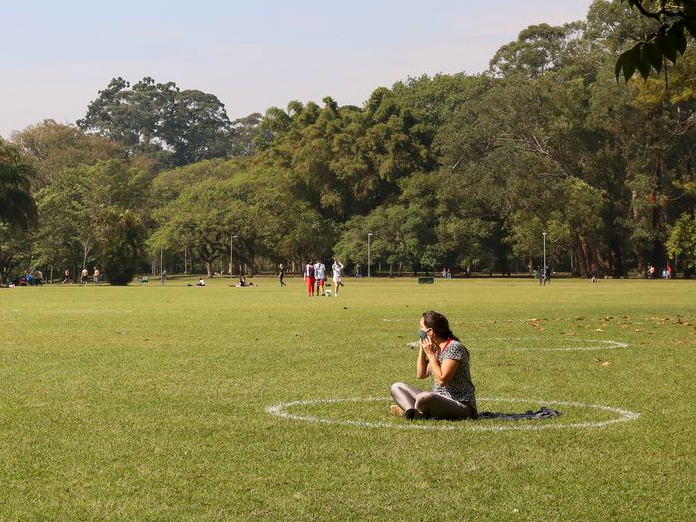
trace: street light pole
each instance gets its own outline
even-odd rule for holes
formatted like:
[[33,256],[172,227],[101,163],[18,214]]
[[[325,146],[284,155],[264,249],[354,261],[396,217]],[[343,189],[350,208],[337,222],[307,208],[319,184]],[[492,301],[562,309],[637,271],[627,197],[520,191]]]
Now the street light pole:
[[546,271],[546,239],[547,233],[545,230],[543,233],[543,270]]
[[372,233],[368,233],[368,278],[372,277],[371,276],[371,238],[373,234]]

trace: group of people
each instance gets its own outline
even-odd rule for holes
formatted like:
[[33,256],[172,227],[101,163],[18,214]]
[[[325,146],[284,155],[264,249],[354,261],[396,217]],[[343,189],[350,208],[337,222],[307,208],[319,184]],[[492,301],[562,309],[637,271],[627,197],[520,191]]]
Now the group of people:
[[550,286],[552,275],[552,271],[551,267],[547,266],[542,267],[538,266],[535,270],[535,278],[539,280],[539,285],[544,286],[548,283]]
[[[89,270],[85,267],[83,267],[80,273],[80,281],[83,286],[87,286],[89,284],[90,278]],[[99,286],[102,276],[100,269],[96,265],[93,269],[93,272],[91,278],[95,285]],[[66,269],[64,272],[64,276],[61,284],[65,285],[73,283],[72,282],[70,269]]]
[[452,277],[452,275],[450,269],[445,267],[445,268],[442,269],[441,276],[444,279],[451,279]]
[[43,286],[43,274],[38,268],[32,272],[27,273],[24,278],[27,285],[30,286]]
[[[661,272],[661,279],[672,279],[672,270],[671,265],[668,264]],[[658,273],[653,264],[649,264],[647,272],[648,278],[655,279],[658,277]]]
[[[321,261],[317,260],[314,264],[310,261],[305,265],[303,277],[306,284],[309,297],[330,295],[330,290],[325,289],[326,277],[326,267]],[[339,288],[343,286],[342,277],[342,273],[344,266],[339,260],[334,260],[332,267],[333,295],[338,298]],[[282,278],[279,272],[279,278],[282,286],[284,285]]]
[[10,279],[8,282],[8,287],[13,288],[17,286],[43,286],[43,273],[38,269],[28,272],[14,279]]

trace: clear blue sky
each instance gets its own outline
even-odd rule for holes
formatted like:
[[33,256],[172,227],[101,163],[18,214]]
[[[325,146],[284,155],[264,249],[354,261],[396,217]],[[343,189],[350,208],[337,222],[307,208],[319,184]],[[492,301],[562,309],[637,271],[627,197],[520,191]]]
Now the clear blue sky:
[[316,0],[197,1],[122,0],[118,2],[37,0],[33,2],[3,2],[0,41],[0,136],[9,137],[12,131],[48,118],[70,123],[83,116],[90,101],[117,75],[134,82],[148,75],[160,82],[173,81],[181,88],[195,88],[217,95],[224,104],[231,119],[264,110],[273,105],[285,107],[290,100],[318,101],[329,94],[341,104],[361,105],[375,88],[425,73],[482,72],[498,47],[516,38],[520,30],[537,23],[559,24],[584,18],[591,0],[357,0],[346,1]]

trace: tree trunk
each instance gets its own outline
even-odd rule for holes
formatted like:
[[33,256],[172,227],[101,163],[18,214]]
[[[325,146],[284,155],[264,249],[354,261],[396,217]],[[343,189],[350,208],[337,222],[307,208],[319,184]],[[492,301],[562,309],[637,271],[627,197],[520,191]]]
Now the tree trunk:
[[205,261],[205,266],[208,278],[212,278],[213,276],[212,263],[209,261]]
[[668,262],[667,256],[665,250],[664,245],[660,240],[655,240],[652,244],[652,257],[654,266],[659,269],[661,274],[662,269],[666,269]]
[[613,273],[612,274],[613,278],[621,278],[626,276],[622,252],[622,247],[620,241],[614,238],[610,240],[611,258],[612,256]]
[[583,250],[579,243],[574,243],[572,248],[573,248],[577,262],[577,267],[579,274],[580,278],[588,278],[589,276],[587,268],[588,264],[587,259]]
[[639,278],[645,279],[648,277],[647,272],[647,259],[646,250],[642,246],[638,245],[636,255],[637,253],[638,270]]

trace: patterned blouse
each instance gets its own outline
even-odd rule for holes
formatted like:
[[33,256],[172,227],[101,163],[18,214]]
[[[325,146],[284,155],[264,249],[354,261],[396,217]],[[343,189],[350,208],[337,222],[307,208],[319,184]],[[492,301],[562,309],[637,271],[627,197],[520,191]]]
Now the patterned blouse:
[[461,343],[452,339],[442,352],[439,353],[438,358],[441,365],[445,359],[452,359],[462,361],[457,371],[444,387],[435,382],[433,387],[433,391],[444,396],[460,402],[467,402],[476,408],[475,387],[471,378],[469,362],[469,352]]

